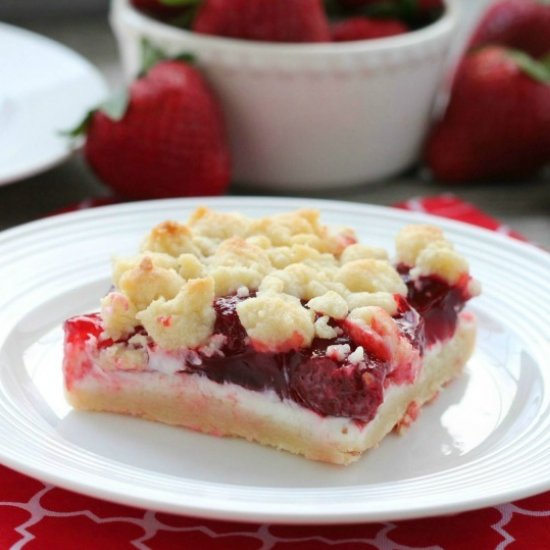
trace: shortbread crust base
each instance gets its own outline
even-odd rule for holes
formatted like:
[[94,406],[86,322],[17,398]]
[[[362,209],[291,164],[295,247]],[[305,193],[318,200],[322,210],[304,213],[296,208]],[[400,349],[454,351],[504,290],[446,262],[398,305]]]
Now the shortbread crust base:
[[[170,375],[154,371],[106,371],[95,365],[81,378],[73,381],[66,392],[69,401],[76,409],[127,414],[221,436],[235,436],[302,455],[310,459],[337,464],[348,464],[356,461],[363,452],[377,445],[394,427],[405,426],[409,423],[408,411],[417,409],[434,398],[443,386],[459,374],[473,352],[476,329],[474,317],[463,312],[453,338],[441,343],[437,343],[426,352],[423,367],[418,379],[412,384],[391,386],[385,390],[384,400],[372,421],[363,426],[349,419],[337,417],[323,417],[289,400],[281,400],[274,391],[256,392],[231,383],[219,384],[197,374],[179,373]],[[71,365],[74,357],[65,364],[65,370],[80,370],[80,366]],[[90,361],[79,354],[79,360]]]

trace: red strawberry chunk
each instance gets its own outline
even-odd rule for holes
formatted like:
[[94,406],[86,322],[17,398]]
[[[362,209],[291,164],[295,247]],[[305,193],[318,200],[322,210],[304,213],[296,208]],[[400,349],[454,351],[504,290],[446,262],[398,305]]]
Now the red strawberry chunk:
[[366,422],[372,419],[383,399],[383,380],[385,376],[385,370],[382,364],[378,364],[375,369],[373,362],[360,368],[355,365],[341,365],[326,357],[313,357],[307,361],[300,363],[290,374],[290,387],[293,397],[300,403],[320,414],[325,415],[349,417]]
[[337,23],[332,26],[332,39],[335,41],[351,41],[382,38],[406,33],[408,29],[406,25],[397,19],[378,19],[363,17],[352,17]]
[[330,40],[330,33],[328,23],[321,0],[293,0],[292,2],[276,0],[205,0],[198,12],[193,24],[193,31],[200,33],[242,39],[277,42],[325,42]]

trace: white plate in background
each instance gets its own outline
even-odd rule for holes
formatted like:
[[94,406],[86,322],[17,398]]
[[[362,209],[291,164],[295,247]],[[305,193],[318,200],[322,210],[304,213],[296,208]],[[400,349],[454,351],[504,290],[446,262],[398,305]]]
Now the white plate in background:
[[97,70],[81,56],[64,46],[42,36],[20,28],[0,23],[0,185],[14,182],[41,172],[61,162],[71,154],[70,140],[59,133],[74,128],[90,109],[98,105],[108,95],[105,82]]
[[[225,197],[210,199],[183,199],[115,205],[46,219],[0,233],[0,460],[15,469],[66,488],[113,501],[170,512],[214,518],[289,523],[334,523],[392,520],[460,512],[520,498],[550,489],[550,289],[548,282],[550,255],[536,248],[478,228],[440,218],[381,207],[326,201],[262,198]],[[391,435],[349,468],[321,464],[245,441],[219,438],[129,417],[72,411],[63,398],[61,369],[63,320],[69,316],[96,309],[100,298],[109,288],[111,255],[134,254],[143,235],[155,224],[165,219],[184,219],[199,204],[256,216],[301,207],[320,207],[325,222],[353,226],[362,241],[392,249],[394,235],[406,222],[437,222],[470,262],[472,273],[483,283],[483,294],[468,307],[479,316],[478,347],[463,376],[445,389],[437,401],[426,408],[404,437]]]

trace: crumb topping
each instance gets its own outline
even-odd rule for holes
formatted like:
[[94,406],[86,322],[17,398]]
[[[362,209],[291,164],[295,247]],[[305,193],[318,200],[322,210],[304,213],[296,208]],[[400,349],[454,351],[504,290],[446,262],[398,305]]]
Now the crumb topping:
[[456,284],[463,273],[467,272],[469,267],[465,259],[455,251],[454,251],[449,243],[445,241],[430,242],[430,244],[420,251],[417,257],[415,266],[411,272],[411,276],[415,278],[422,275],[427,275],[436,274],[440,276],[450,284]]
[[195,348],[206,343],[212,333],[216,315],[212,304],[214,299],[214,282],[212,278],[192,279],[184,284],[176,296],[170,300],[161,297],[151,302],[147,308],[139,312],[136,316],[152,339],[163,348],[169,350],[181,348]]
[[333,339],[337,337],[339,333],[338,327],[334,327],[329,324],[330,320],[330,316],[324,315],[314,321],[315,336],[322,339]]
[[[237,307],[239,319],[256,349],[276,351],[309,346],[314,337],[327,339],[336,338],[339,329],[331,320],[347,323],[400,354],[405,353],[396,341],[397,327],[391,316],[397,313],[396,296],[407,296],[407,287],[384,250],[358,243],[353,231],[347,228],[330,229],[321,224],[318,211],[307,209],[255,219],[238,214],[198,208],[185,224],[169,220],[159,224],[144,239],[140,253],[134,257],[115,259],[113,266],[114,289],[101,302],[104,336],[116,340],[129,336],[139,324],[155,344],[166,350],[210,348],[215,320],[213,301],[217,297],[235,294],[242,300]],[[422,225],[404,227],[396,237],[397,263],[409,265],[411,278],[435,273],[454,285],[468,270],[468,265],[436,227]],[[356,348],[353,360],[361,354]],[[478,288],[471,282],[472,291]]]
[[408,225],[399,231],[396,237],[396,251],[398,261],[410,266],[414,266],[418,255],[426,246],[433,242],[445,241],[443,233],[439,228],[429,225]]
[[452,285],[457,283],[462,274],[468,273],[469,267],[467,261],[453,249],[453,245],[445,237],[441,229],[428,225],[409,225],[402,229],[396,237],[396,248],[398,261],[412,268],[411,275],[414,279],[420,276],[435,275],[439,276]]
[[284,351],[301,347],[309,346],[314,336],[313,312],[303,307],[300,301],[295,297],[283,294],[265,293],[256,297],[240,302],[237,306],[237,312],[240,320],[251,340],[253,347],[259,351]]
[[367,259],[389,260],[388,252],[383,249],[365,245],[363,244],[357,243],[351,245],[344,249],[340,259],[342,264],[343,264],[357,260]]
[[350,353],[351,349],[349,344],[335,344],[327,347],[326,352],[327,357],[337,361],[342,362],[347,358]]
[[393,316],[397,313],[398,307],[394,295],[388,292],[359,292],[355,293],[350,293],[347,297],[347,301],[349,310],[354,310],[358,308],[369,306],[376,306],[385,310],[388,314]]
[[170,256],[176,257],[184,253],[197,254],[198,250],[197,246],[193,241],[192,232],[188,226],[172,221],[165,221],[154,228],[145,239],[141,247],[143,251],[164,253]]
[[162,267],[154,264],[150,257],[145,256],[139,264],[121,274],[118,284],[121,291],[136,308],[140,311],[148,307],[150,303],[159,298],[172,299],[179,291],[182,287],[185,281],[175,270]]
[[347,358],[350,364],[358,364],[364,361],[364,350],[362,346],[358,346]]
[[349,309],[346,300],[339,294],[331,290],[324,294],[311,299],[307,304],[307,307],[318,313],[337,319],[342,319],[346,317]]
[[108,337],[118,340],[130,334],[139,323],[136,317],[137,309],[129,299],[123,294],[119,292],[109,292],[101,301],[101,313],[104,329]]
[[336,281],[342,283],[346,288],[352,292],[387,292],[393,294],[407,295],[407,287],[396,270],[387,260],[368,259],[356,260],[345,264],[337,270]]

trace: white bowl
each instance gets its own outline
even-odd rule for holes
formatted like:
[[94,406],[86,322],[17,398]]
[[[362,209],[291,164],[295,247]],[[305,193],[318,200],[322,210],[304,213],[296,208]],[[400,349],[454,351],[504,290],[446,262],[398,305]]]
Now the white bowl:
[[275,44],[213,37],[182,30],[155,20],[135,10],[127,0],[111,0],[111,23],[119,44],[125,74],[130,80],[139,72],[141,41],[146,38],[168,54],[192,53],[221,101],[227,123],[232,154],[234,181],[274,190],[315,190],[372,182],[401,172],[417,159],[429,122],[432,105],[440,83],[447,53],[458,21],[456,0],[448,0],[445,14],[436,22],[419,30],[389,38],[342,43],[304,44]]

